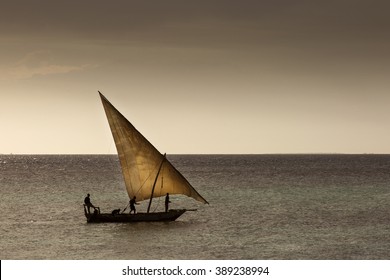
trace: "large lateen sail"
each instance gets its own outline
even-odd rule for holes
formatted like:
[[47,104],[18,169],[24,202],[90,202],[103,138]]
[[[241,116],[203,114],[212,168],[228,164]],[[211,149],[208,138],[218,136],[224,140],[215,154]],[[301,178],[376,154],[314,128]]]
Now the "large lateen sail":
[[136,195],[136,201],[141,201],[155,197],[164,196],[168,193],[171,194],[182,194],[193,198],[204,203],[208,203],[191,185],[177,169],[131,124],[103,95],[99,92],[112,133],[116,146],[127,191],[130,198]]

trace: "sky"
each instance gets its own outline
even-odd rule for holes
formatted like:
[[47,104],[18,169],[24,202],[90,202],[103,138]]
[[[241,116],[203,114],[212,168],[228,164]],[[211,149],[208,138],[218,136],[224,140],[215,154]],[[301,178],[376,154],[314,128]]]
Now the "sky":
[[0,154],[99,154],[116,153],[115,147],[98,93],[99,89],[110,101],[160,152],[170,154],[262,154],[285,153],[390,153],[390,22],[388,1],[345,1],[285,0],[263,1],[242,0],[236,1],[209,0],[205,1],[161,0],[138,1],[128,0],[101,1],[3,0],[0,9]]

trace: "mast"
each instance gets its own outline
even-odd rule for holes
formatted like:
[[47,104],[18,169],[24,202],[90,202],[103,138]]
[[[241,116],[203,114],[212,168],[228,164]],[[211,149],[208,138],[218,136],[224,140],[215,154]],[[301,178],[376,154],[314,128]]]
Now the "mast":
[[153,185],[150,198],[147,210],[147,213],[149,213],[153,197],[153,195],[156,183],[157,183],[157,180],[161,170],[163,164],[166,159],[166,152],[163,157],[163,160],[162,160],[160,165],[154,182]]

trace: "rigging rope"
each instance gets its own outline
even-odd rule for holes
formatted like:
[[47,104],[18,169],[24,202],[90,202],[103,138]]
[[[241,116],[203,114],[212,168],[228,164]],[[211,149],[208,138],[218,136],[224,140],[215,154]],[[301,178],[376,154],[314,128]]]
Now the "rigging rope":
[[156,169],[151,170],[153,171],[149,173],[149,175],[144,181],[141,185],[137,192],[135,193],[138,194],[144,186],[145,184],[151,176],[153,174],[155,174],[155,172],[152,172],[156,170],[157,170],[159,166],[157,164],[155,168]]

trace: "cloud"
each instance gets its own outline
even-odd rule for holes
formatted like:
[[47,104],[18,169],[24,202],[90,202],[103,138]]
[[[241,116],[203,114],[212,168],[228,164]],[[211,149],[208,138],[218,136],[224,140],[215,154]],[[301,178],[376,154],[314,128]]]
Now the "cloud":
[[35,76],[45,76],[59,74],[66,74],[74,72],[85,71],[85,70],[97,67],[97,65],[88,64],[74,65],[65,64],[58,62],[53,61],[50,51],[36,51],[25,54],[26,55],[17,61],[8,65],[0,66],[0,81],[13,81],[29,79]]

